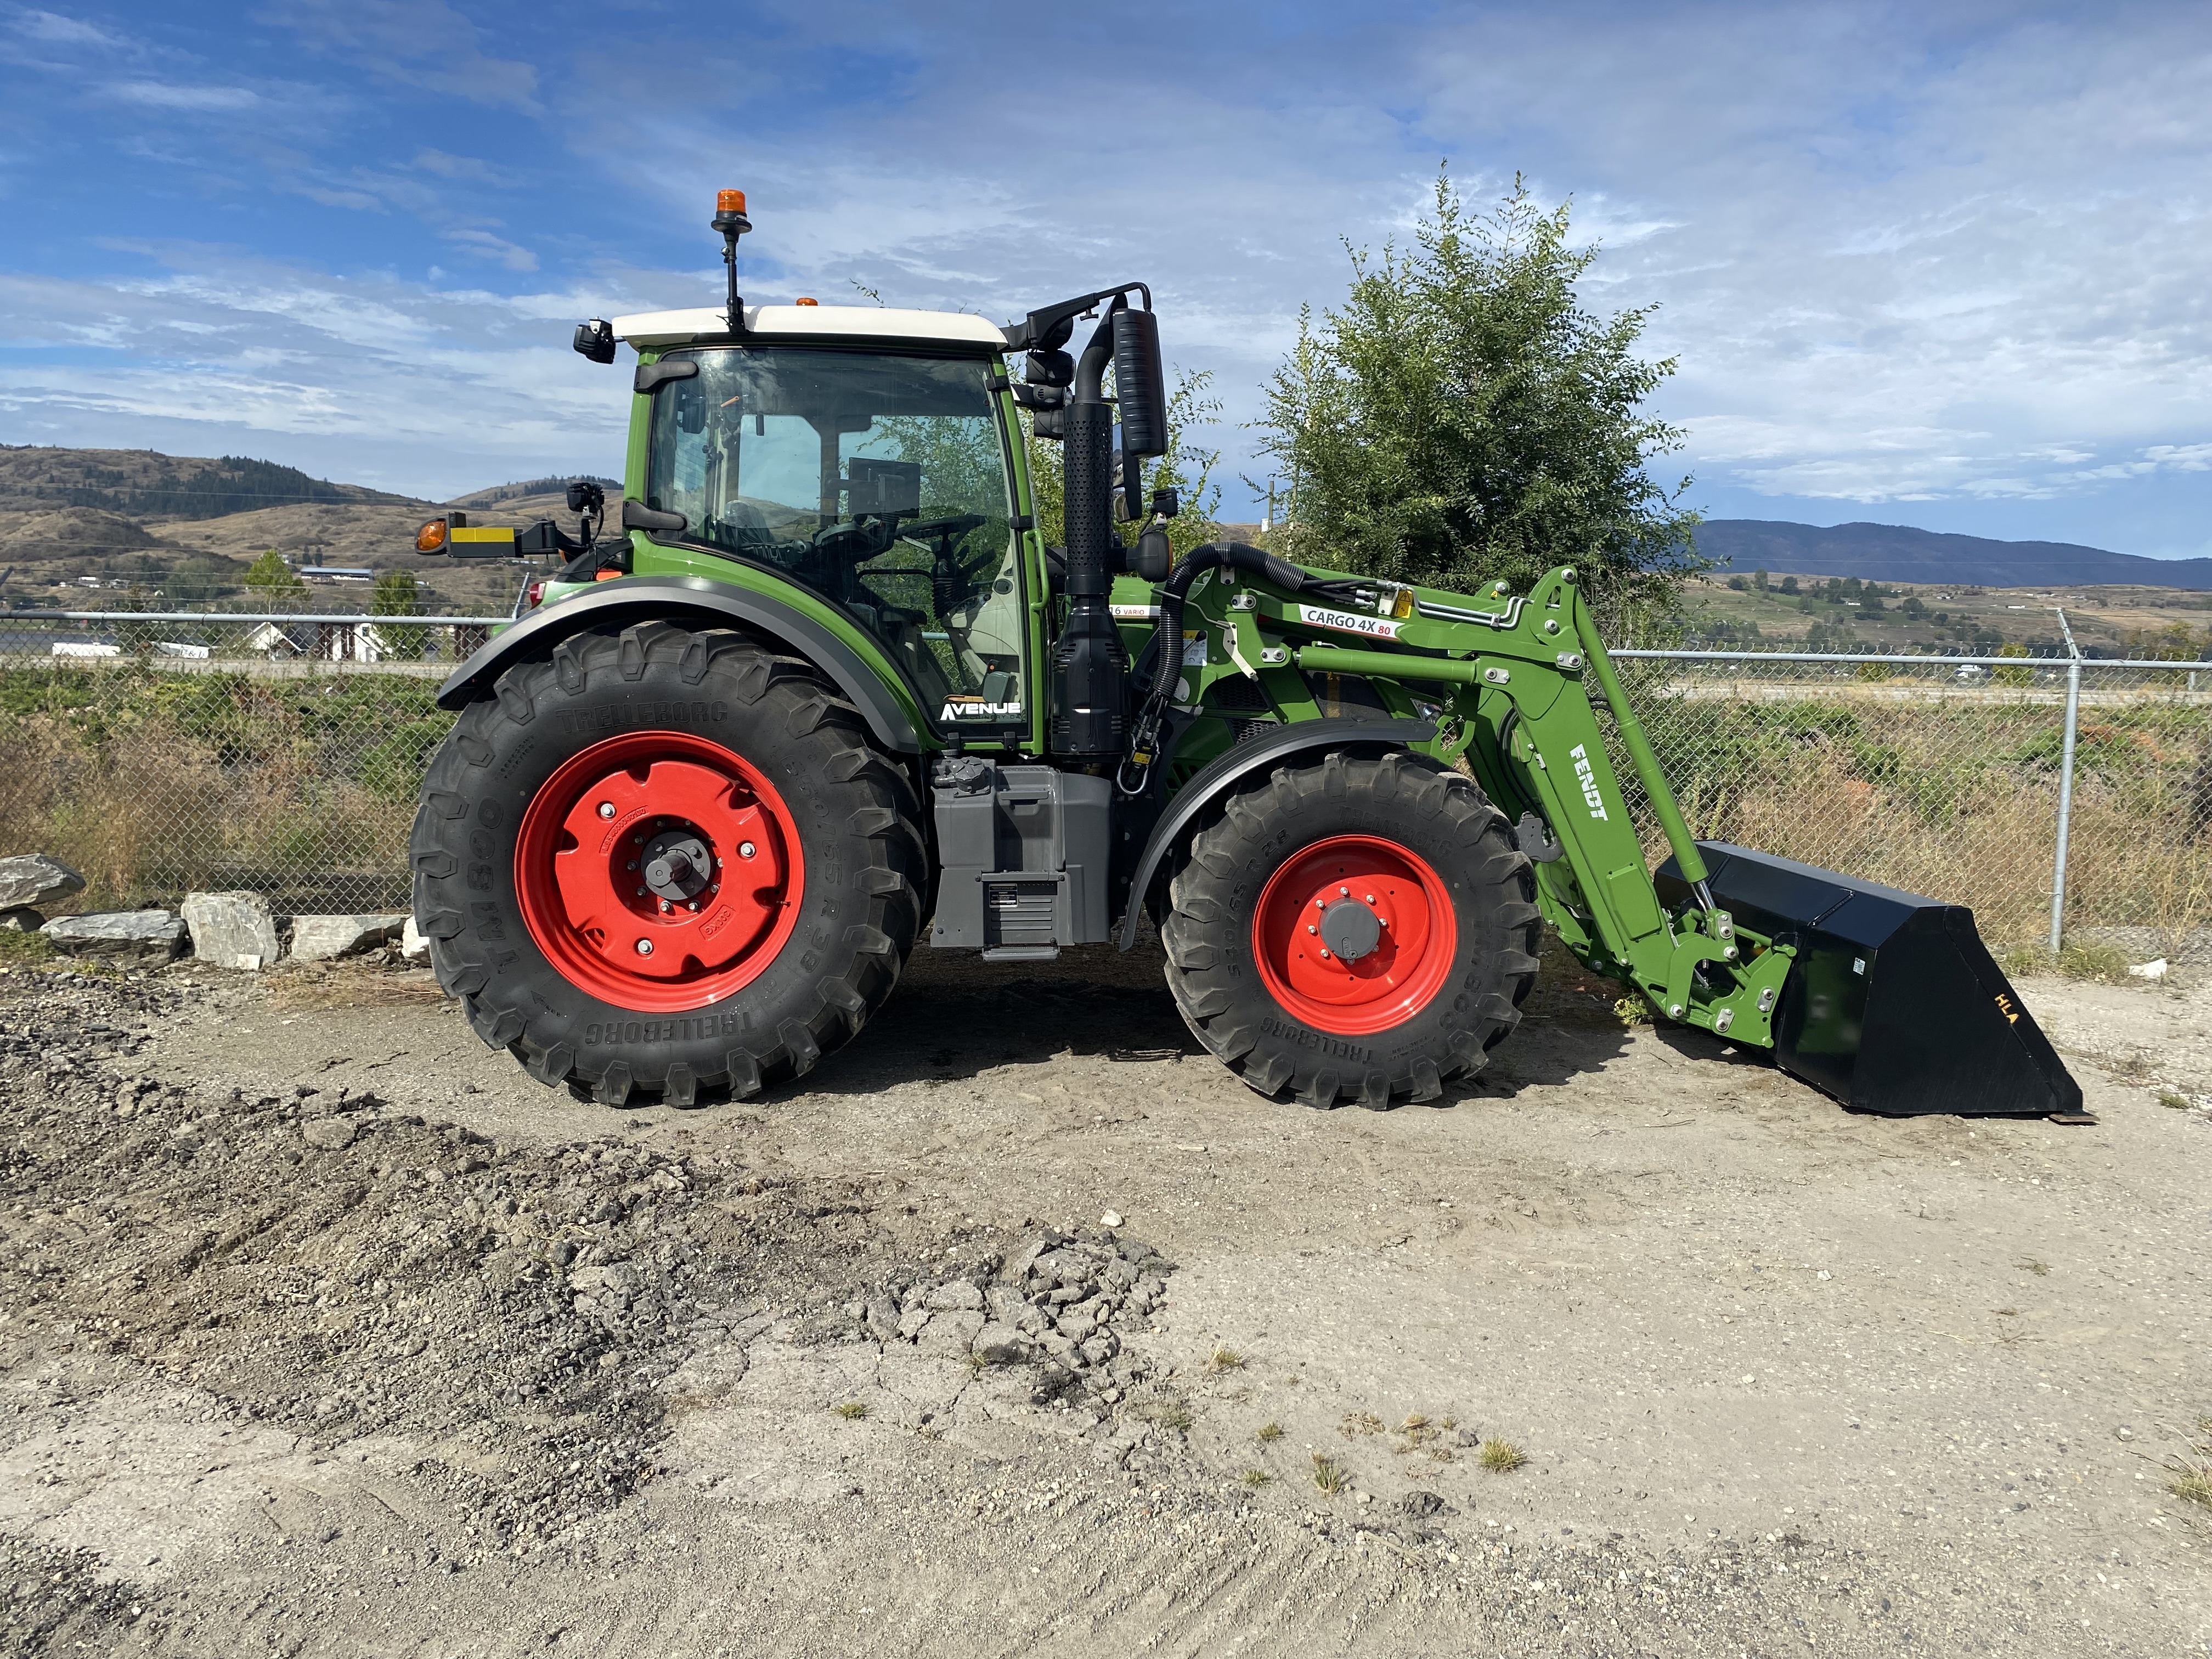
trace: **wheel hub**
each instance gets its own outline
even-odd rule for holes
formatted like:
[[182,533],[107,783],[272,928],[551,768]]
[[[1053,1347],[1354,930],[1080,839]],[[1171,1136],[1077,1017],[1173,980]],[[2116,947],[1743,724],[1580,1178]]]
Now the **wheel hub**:
[[1326,949],[1345,963],[1355,962],[1376,950],[1383,927],[1375,910],[1360,900],[1340,895],[1334,902],[1323,901],[1318,933]]
[[610,739],[572,757],[536,792],[526,811],[516,854],[517,893],[532,936],[565,978],[617,1006],[647,1012],[702,1007],[727,996],[764,970],[794,927],[805,878],[795,832],[781,798],[765,778],[735,752],[687,733],[646,731]]
[[709,887],[716,864],[702,832],[690,824],[658,832],[645,845],[641,863],[644,883],[649,893],[671,903],[685,903],[696,899]]
[[1428,862],[1395,841],[1370,836],[1338,836],[1316,842],[1285,860],[1264,885],[1253,919],[1253,946],[1261,979],[1279,1006],[1312,1028],[1340,1035],[1382,1032],[1409,1020],[1431,1000],[1450,976],[1457,946],[1456,917],[1449,890]]

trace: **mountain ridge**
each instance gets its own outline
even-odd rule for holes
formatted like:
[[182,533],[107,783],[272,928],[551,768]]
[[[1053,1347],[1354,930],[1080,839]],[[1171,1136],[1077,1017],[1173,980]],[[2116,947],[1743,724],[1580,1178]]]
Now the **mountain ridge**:
[[2212,559],[2163,560],[2060,542],[2002,540],[1863,521],[1824,527],[1775,520],[1711,519],[1697,528],[1698,549],[1729,572],[1747,574],[1761,568],[1774,573],[1930,585],[2016,588],[2129,585],[2212,591]]

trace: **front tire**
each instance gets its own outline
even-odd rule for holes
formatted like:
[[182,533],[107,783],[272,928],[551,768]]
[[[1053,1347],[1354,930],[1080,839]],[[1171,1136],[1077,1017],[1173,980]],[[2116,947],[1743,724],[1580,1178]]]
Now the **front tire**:
[[857,712],[804,662],[775,655],[730,630],[695,632],[654,622],[564,641],[545,661],[517,665],[498,678],[495,696],[468,707],[429,767],[410,844],[416,916],[439,979],[486,1043],[510,1049],[534,1077],[618,1106],[654,1098],[681,1107],[720,1094],[739,1097],[799,1074],[858,1033],[893,988],[918,930],[927,863],[912,784],[872,743]]
[[1394,752],[1374,759],[1334,753],[1315,766],[1285,767],[1230,796],[1219,815],[1196,832],[1170,883],[1170,913],[1163,929],[1170,984],[1190,1030],[1249,1085],[1270,1096],[1289,1088],[1304,1104],[1325,1109],[1349,1098],[1372,1109],[1437,1097],[1447,1080],[1480,1072],[1490,1049],[1511,1031],[1536,972],[1539,922],[1530,860],[1515,848],[1501,816],[1471,781],[1424,757]]

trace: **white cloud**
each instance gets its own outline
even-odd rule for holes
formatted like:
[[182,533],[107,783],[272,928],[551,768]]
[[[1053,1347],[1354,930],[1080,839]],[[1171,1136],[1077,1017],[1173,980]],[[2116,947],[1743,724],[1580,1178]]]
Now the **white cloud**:
[[124,102],[153,108],[198,112],[227,112],[251,108],[261,101],[257,93],[246,88],[139,80],[118,82],[106,89],[106,95]]

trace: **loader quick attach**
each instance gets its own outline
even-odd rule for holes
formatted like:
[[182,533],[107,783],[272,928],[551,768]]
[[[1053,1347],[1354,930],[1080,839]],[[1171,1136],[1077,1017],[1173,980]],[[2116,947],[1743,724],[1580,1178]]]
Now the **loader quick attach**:
[[[1458,593],[1294,565],[1254,546],[1214,542],[1170,556],[1172,491],[1145,491],[1143,465],[1168,446],[1158,326],[1143,283],[1108,286],[998,327],[970,314],[744,301],[735,248],[750,226],[741,192],[723,191],[714,219],[729,268],[726,305],[584,323],[575,349],[597,364],[636,352],[620,534],[602,538],[597,487],[572,488],[581,533],[433,520],[416,539],[426,555],[563,559],[439,693],[459,720],[429,768],[411,846],[417,923],[476,1030],[543,1079],[612,1104],[741,1097],[803,1073],[862,1030],[919,943],[1018,963],[1158,930],[1172,994],[1198,1039],[1254,1088],[1321,1106],[1429,1099],[1478,1070],[1518,1023],[1546,925],[1591,969],[1631,986],[1667,1019],[1758,1050],[1854,1109],[1885,1113],[2079,1114],[2081,1094],[1959,908],[1690,835],[1599,636],[1576,568],[1565,562],[1528,589]],[[1065,548],[1037,532],[1030,442],[1063,445]],[[1607,743],[1599,706],[1670,850],[1654,876]]]

